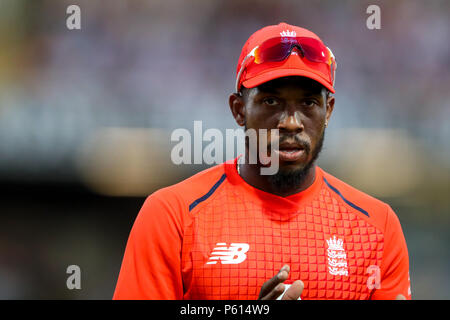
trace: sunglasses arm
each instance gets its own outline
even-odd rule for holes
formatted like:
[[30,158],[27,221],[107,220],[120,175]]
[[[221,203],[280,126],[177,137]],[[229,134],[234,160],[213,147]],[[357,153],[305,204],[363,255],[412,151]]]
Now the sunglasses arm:
[[236,93],[239,93],[239,81],[240,79],[244,69],[245,69],[245,65],[247,61],[250,57],[254,57],[254,54],[258,46],[257,46],[245,57],[241,64],[241,67],[239,72],[237,76],[235,85]]
[[331,59],[330,70],[330,74],[332,78],[332,85],[334,88],[335,84],[335,74],[337,66],[336,59],[333,53],[330,48],[327,47],[328,50],[331,56],[332,60]]

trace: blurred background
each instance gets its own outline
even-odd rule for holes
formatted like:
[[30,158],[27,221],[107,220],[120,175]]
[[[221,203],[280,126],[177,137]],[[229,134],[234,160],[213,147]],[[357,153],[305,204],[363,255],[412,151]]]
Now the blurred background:
[[[203,120],[203,128],[237,129],[226,102],[234,86],[237,60],[245,40],[258,28],[283,21],[311,29],[332,49],[337,59],[336,104],[319,163],[325,170],[352,185],[390,204],[400,218],[409,249],[413,299],[450,299],[450,142],[450,98],[449,1],[400,0],[396,1],[315,1],[169,0],[131,1],[120,0],[52,1],[0,0],[0,299],[111,299],[129,232],[145,197],[160,188],[178,182],[207,167],[203,165],[174,165],[169,158],[175,143],[170,140],[171,132],[178,127],[193,131],[193,120]],[[381,7],[381,30],[368,30],[366,7],[375,3]],[[81,8],[81,30],[68,30],[66,8],[75,3]],[[66,268],[73,263],[81,268],[81,290],[68,290]]]

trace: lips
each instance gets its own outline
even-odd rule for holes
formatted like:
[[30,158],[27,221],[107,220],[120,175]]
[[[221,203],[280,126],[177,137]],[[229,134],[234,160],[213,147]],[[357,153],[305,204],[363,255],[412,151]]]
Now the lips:
[[299,160],[305,153],[305,149],[302,145],[295,142],[284,142],[279,145],[279,149],[278,150],[274,150],[279,156],[280,161],[284,161],[291,162]]

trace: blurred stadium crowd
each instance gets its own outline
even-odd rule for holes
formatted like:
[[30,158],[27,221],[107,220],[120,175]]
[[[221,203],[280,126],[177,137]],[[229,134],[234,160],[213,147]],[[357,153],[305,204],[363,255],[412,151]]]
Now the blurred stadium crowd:
[[[192,129],[194,120],[203,120],[203,128],[237,128],[227,105],[228,96],[233,90],[237,59],[247,37],[261,27],[283,21],[310,29],[321,37],[337,58],[336,103],[319,163],[326,170],[345,181],[391,204],[401,221],[409,248],[413,299],[450,299],[450,237],[448,231],[450,218],[450,102],[448,95],[450,84],[449,16],[450,1],[331,1],[270,0],[259,1],[153,0],[149,1],[99,0],[51,1],[1,0],[0,5],[0,186],[2,193],[0,208],[0,299],[111,299],[129,231],[144,198],[155,190],[190,176],[206,166],[176,166],[170,162],[170,132],[177,128]],[[66,288],[66,267],[72,264],[80,265],[82,273],[82,289],[71,291]],[[66,9],[72,3],[81,7],[81,30],[67,30]],[[381,30],[368,30],[366,8],[374,2],[381,7]]]

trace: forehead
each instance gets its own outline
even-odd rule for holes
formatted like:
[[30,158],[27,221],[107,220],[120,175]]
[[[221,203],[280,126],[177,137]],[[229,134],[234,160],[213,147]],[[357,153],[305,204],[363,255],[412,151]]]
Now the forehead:
[[276,93],[280,94],[285,93],[293,93],[305,95],[321,95],[326,92],[326,88],[319,83],[311,79],[304,77],[293,76],[289,77],[285,77],[272,80],[262,84],[249,90],[255,95],[261,93]]

